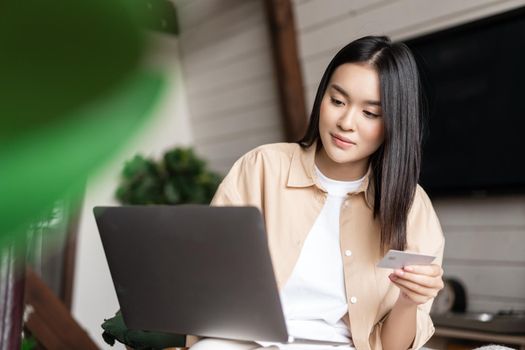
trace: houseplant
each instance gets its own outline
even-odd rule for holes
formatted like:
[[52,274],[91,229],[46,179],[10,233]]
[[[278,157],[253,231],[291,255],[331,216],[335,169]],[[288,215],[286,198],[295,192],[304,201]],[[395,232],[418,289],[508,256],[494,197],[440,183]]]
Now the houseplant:
[[206,162],[197,156],[191,148],[185,148],[177,147],[166,152],[160,162],[137,155],[125,163],[121,176],[121,182],[115,194],[120,203],[136,205],[141,204],[169,204],[173,205],[182,204],[209,204],[221,180],[221,175],[207,169]]

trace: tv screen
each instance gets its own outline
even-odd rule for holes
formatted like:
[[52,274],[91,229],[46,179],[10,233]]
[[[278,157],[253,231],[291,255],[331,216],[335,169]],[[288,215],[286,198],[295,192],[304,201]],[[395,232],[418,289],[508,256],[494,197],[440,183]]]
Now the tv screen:
[[428,108],[427,117],[424,121],[423,156],[420,183],[430,194],[501,193],[525,193],[525,7],[512,11],[420,37],[404,41],[413,51],[419,66]]

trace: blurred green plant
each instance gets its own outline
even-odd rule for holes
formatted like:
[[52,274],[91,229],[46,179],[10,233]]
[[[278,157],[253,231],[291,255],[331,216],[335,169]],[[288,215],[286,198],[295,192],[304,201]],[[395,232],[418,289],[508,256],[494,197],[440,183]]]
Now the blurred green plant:
[[29,226],[52,208],[54,202],[71,193],[78,204],[87,177],[109,160],[123,146],[127,140],[145,125],[164,89],[166,80],[161,69],[146,67],[143,63],[149,47],[148,38],[143,29],[145,13],[138,4],[127,0],[95,0],[81,1],[55,0],[50,2],[36,1],[4,0],[0,6],[0,203],[0,247],[23,241]]
[[208,170],[206,162],[198,157],[191,148],[178,147],[167,151],[160,162],[137,155],[125,163],[121,175],[121,182],[116,192],[116,197],[123,204],[144,205],[151,204],[209,204],[222,178],[218,173]]

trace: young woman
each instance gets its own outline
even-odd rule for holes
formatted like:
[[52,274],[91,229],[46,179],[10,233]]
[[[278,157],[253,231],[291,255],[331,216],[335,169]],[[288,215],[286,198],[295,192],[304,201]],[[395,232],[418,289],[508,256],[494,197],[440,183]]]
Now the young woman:
[[[417,183],[420,171],[421,145],[421,91],[417,66],[406,44],[391,42],[387,36],[367,36],[354,41],[340,50],[329,64],[319,84],[306,135],[299,142],[263,145],[247,153],[236,162],[221,184],[211,205],[250,205],[258,207],[264,216],[271,255],[289,332],[292,336],[348,342],[348,345],[329,349],[416,349],[425,344],[435,330],[428,314],[434,297],[443,286],[441,265],[445,241],[439,222],[428,196]],[[410,266],[394,271],[375,266],[389,249],[405,250],[438,256],[431,266]],[[198,341],[191,349],[254,349],[270,344],[221,340],[209,338]],[[318,347],[271,344],[273,348],[313,349]]]

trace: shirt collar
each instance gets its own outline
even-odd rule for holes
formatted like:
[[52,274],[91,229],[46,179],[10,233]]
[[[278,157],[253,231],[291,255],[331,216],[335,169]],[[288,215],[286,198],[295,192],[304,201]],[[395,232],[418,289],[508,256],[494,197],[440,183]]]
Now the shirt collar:
[[[315,172],[315,157],[317,146],[317,141],[313,141],[315,142],[309,147],[305,149],[299,145],[294,152],[291,159],[287,185],[289,187],[305,187],[316,186],[322,189],[318,184],[316,180],[317,176]],[[374,202],[374,190],[373,181],[369,181],[372,177],[372,168],[371,163],[369,165],[363,181],[359,187],[354,193],[364,192],[367,205],[371,208],[373,208]]]

